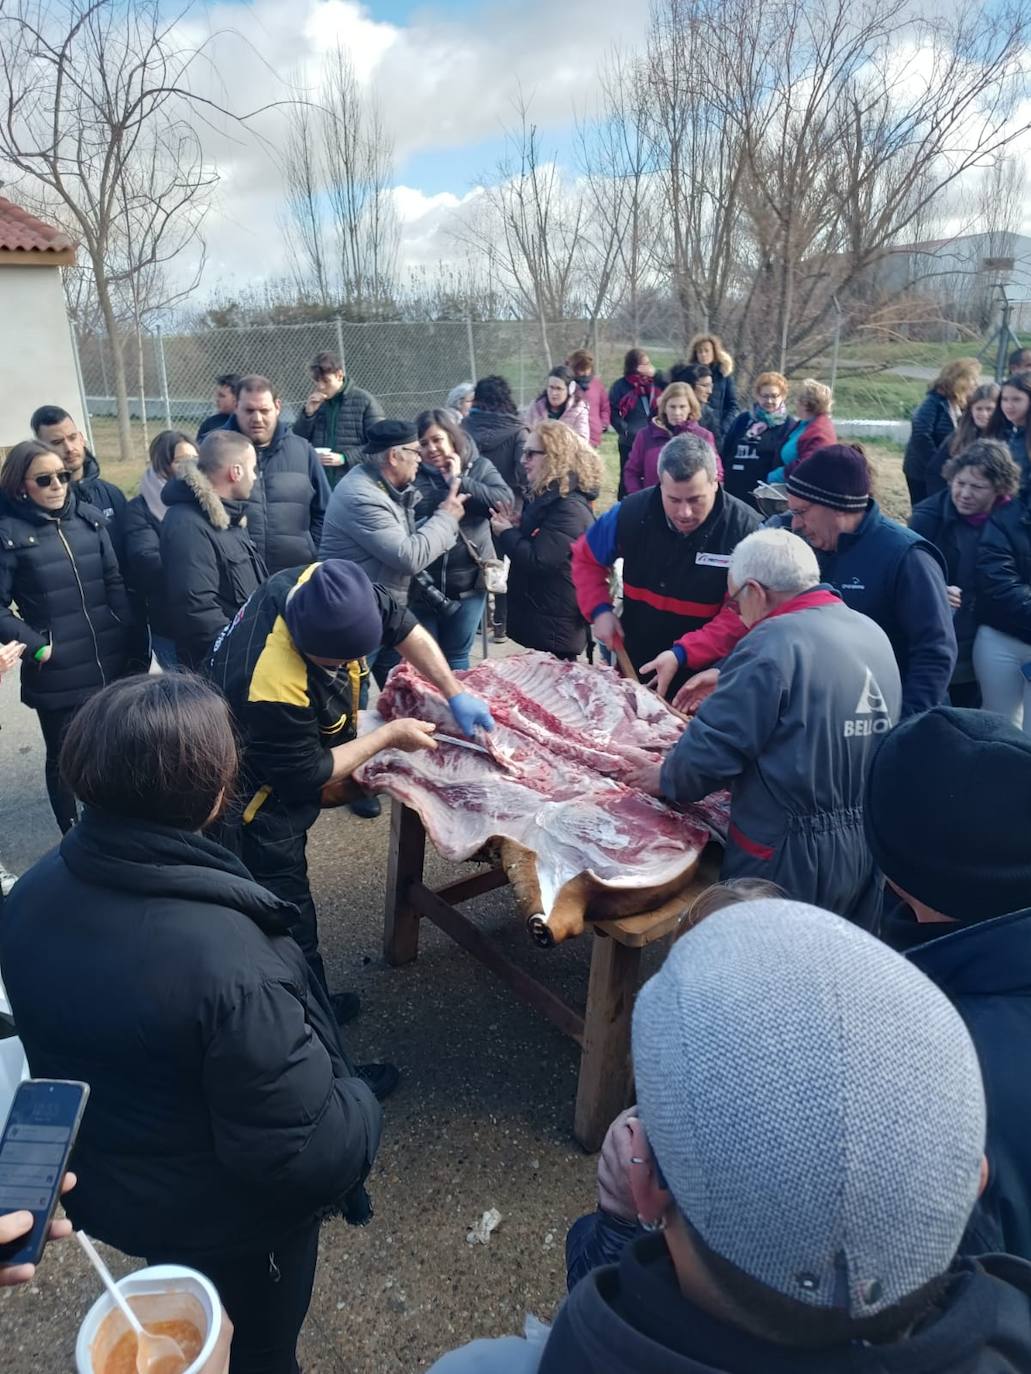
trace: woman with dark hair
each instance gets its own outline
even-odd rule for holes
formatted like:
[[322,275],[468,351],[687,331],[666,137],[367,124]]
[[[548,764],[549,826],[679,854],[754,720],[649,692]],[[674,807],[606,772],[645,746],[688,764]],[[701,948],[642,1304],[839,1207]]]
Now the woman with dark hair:
[[490,375],[477,380],[474,390],[472,407],[462,422],[462,428],[474,441],[479,452],[492,463],[505,483],[516,493],[521,489],[523,478],[521,460],[527,432],[525,425],[517,413],[517,408],[507,381],[499,375]]
[[973,390],[978,386],[981,365],[976,358],[967,357],[952,360],[943,367],[918,408],[913,412],[911,434],[905,451],[903,469],[913,507],[926,498],[928,473],[932,458],[942,442],[950,438]]
[[571,573],[571,547],[594,521],[592,505],[600,490],[602,467],[599,455],[559,421],[543,421],[531,434],[524,456],[529,496],[518,521],[506,511],[496,511],[491,522],[498,551],[510,558],[508,624],[510,636],[523,647],[549,652],[562,659],[575,659],[587,647],[588,629],[578,606]]
[[947,490],[948,484],[943,474],[943,469],[950,459],[957,457],[972,443],[989,436],[989,427],[996,412],[1000,389],[996,383],[992,382],[977,386],[971,394],[955,429],[939,446],[932,456],[927,469],[927,491],[929,497]]
[[973,649],[977,625],[975,613],[976,573],[979,545],[992,513],[1010,502],[1018,490],[1020,473],[1003,443],[981,438],[965,446],[958,455],[949,460],[943,473],[948,487],[919,504],[912,513],[909,527],[933,544],[944,557],[947,565],[947,590],[958,647],[958,657],[949,688],[949,699],[954,707],[979,707],[980,692],[974,670]]
[[1006,442],[1015,461],[1020,469],[1022,486],[1027,485],[1031,476],[1031,373],[1014,374],[1002,384],[995,412],[988,426],[988,433]]
[[411,583],[409,606],[422,625],[436,639],[452,671],[470,667],[470,653],[486,602],[482,565],[496,557],[489,524],[491,509],[510,507],[515,497],[492,463],[480,455],[471,436],[456,425],[447,410],[435,409],[422,412],[416,419],[422,462],[413,482],[421,498],[415,510],[418,524],[429,518],[447,496],[455,479],[459,482],[458,494],[468,496],[459,526],[459,541]]
[[618,437],[619,469],[618,500],[625,496],[624,471],[634,441],[639,431],[647,426],[656,412],[661,388],[656,384],[654,367],[645,350],[633,347],[625,355],[623,376],[614,383],[609,392],[611,421]]
[[588,408],[589,418],[589,441],[593,447],[597,448],[605,431],[609,428],[611,417],[609,397],[603,382],[594,372],[595,358],[589,350],[583,348],[573,351],[565,361],[574,376],[579,394]]
[[696,396],[701,408],[700,425],[711,433],[719,447],[721,430],[720,419],[711,404],[714,387],[714,376],[711,368],[702,364],[689,364],[681,362],[673,365],[670,371],[671,382],[683,382],[690,386]]
[[720,444],[739,411],[735,384],[733,379],[734,361],[718,336],[710,333],[703,333],[695,336],[690,342],[688,349],[688,362],[709,367],[713,380],[712,396],[709,403],[717,419],[716,441]]
[[0,642],[17,641],[26,646],[21,671],[21,701],[37,711],[46,747],[46,783],[51,806],[60,829],[66,833],[77,819],[74,796],[59,777],[58,760],[62,738],[78,708],[103,686],[126,674],[132,622],[130,606],[103,514],[72,494],[70,474],[58,452],[42,442],[26,441],[13,446],[0,469]]
[[126,572],[137,615],[144,615],[150,631],[150,645],[161,667],[168,670],[178,663],[170,621],[164,600],[160,547],[161,524],[168,510],[162,499],[162,491],[174,473],[175,463],[197,458],[197,448],[185,432],[165,430],[156,435],[149,447],[149,464],[140,481],[139,494],[128,502],[124,522],[124,537],[127,566]]
[[547,379],[545,389],[526,409],[524,418],[527,428],[531,430],[544,420],[555,420],[567,424],[575,434],[586,442],[590,442],[590,418],[587,404],[580,397],[575,377],[571,369],[564,365],[557,365],[551,369]]
[[311,1297],[322,1215],[335,1211],[358,1223],[370,1215],[363,1186],[378,1145],[382,1110],[345,1056],[328,1003],[287,927],[296,910],[256,883],[238,858],[203,834],[234,790],[239,759],[229,708],[217,691],[187,673],[129,678],[93,696],[69,729],[61,759],[64,776],[85,807],[80,824],[21,878],[5,905],[0,947],[5,983],[33,1075],[89,1081],[92,1094],[75,1149],[80,1181],[65,1203],[74,1224],[129,1255],[195,1267],[213,1279],[234,1325],[232,1374],[296,1374],[295,1343]]

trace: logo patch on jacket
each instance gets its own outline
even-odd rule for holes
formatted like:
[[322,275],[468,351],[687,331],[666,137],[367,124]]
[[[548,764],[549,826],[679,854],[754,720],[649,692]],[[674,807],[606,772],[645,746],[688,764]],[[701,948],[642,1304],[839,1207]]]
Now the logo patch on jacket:
[[854,718],[845,720],[844,733],[845,738],[860,737],[867,737],[888,732],[893,726],[883,694],[870,668],[865,669],[865,680],[856,705]]

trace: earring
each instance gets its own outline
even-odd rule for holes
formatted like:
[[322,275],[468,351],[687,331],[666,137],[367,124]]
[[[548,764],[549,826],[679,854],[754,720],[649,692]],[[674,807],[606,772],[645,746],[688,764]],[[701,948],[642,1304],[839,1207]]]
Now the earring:
[[20,495],[20,499],[23,501],[28,501],[29,499],[28,493],[23,491]]

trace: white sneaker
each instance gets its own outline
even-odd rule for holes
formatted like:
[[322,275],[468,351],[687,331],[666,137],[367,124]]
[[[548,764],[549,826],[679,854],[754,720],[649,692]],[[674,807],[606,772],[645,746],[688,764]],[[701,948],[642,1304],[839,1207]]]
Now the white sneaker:
[[9,894],[17,880],[17,875],[12,874],[0,863],[0,891],[5,896]]

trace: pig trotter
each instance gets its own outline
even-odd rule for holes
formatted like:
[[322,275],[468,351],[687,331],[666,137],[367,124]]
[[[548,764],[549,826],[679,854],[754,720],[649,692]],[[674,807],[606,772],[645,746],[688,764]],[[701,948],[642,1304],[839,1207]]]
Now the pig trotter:
[[555,940],[547,922],[547,918],[540,914],[535,914],[527,919],[527,928],[532,938],[537,945],[543,948],[552,948],[555,944]]

